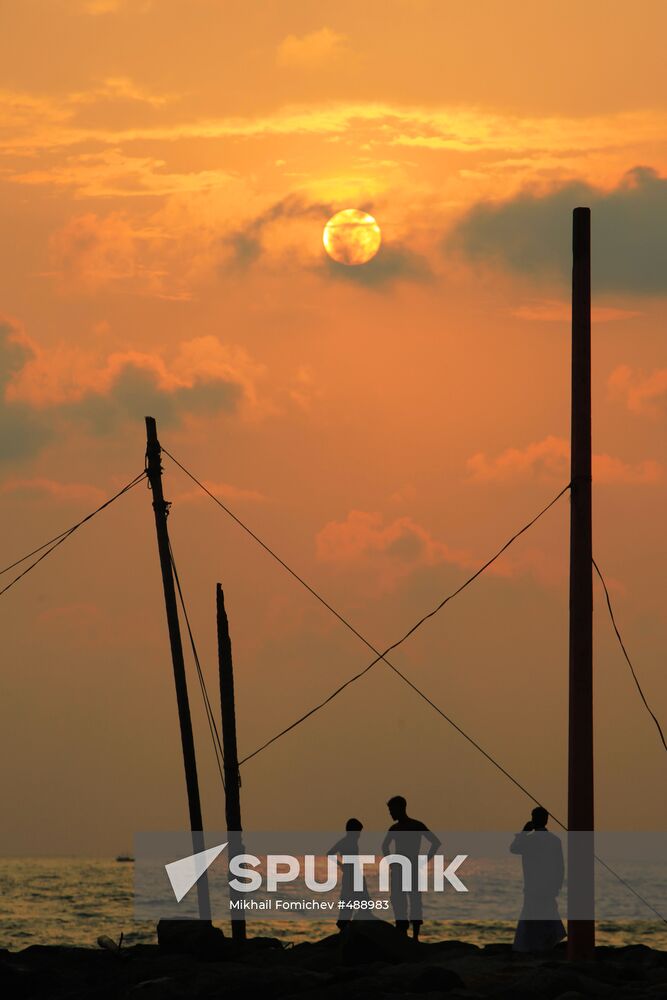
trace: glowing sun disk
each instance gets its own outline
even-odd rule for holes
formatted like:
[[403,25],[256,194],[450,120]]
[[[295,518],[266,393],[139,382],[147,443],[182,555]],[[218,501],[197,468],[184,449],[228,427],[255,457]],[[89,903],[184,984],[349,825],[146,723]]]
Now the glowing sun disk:
[[327,222],[323,232],[323,244],[328,255],[336,262],[350,266],[360,265],[368,262],[377,254],[381,243],[381,231],[374,217],[367,213],[356,209],[346,209],[337,213]]

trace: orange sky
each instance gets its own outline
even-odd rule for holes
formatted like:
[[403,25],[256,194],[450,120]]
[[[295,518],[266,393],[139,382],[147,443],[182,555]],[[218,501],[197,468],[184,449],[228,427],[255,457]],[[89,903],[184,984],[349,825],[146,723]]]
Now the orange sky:
[[[569,388],[568,272],[571,208],[589,203],[593,210],[595,554],[610,583],[620,624],[650,702],[667,719],[664,509],[667,498],[665,298],[667,289],[667,87],[663,62],[667,14],[663,3],[455,3],[421,0],[217,2],[213,0],[23,0],[0,9],[0,339],[3,566],[73,522],[142,470],[145,412],[158,417],[161,440],[376,645],[389,645],[559,491],[568,480]],[[86,527],[2,599],[5,685],[0,707],[3,788],[15,811],[0,844],[5,853],[114,853],[129,848],[134,830],[179,828],[187,822],[176,714],[149,497],[142,486]],[[567,505],[566,498],[469,590],[394,655],[399,666],[556,813],[566,815]],[[432,826],[515,828],[528,809],[523,797],[381,665],[243,771],[243,807],[247,826],[339,828],[349,814],[381,829],[388,795],[401,793]],[[216,695],[214,587],[225,586],[235,647],[240,753],[247,753],[368,662],[368,652],[169,464],[164,489],[174,503],[169,525],[210,689]],[[597,814],[602,828],[665,827],[664,754],[612,636],[600,593],[596,591]],[[383,231],[383,250],[369,266],[346,270],[324,258],[320,234],[329,215],[348,206],[372,211]],[[190,674],[206,824],[221,829],[224,811],[198,694]]]

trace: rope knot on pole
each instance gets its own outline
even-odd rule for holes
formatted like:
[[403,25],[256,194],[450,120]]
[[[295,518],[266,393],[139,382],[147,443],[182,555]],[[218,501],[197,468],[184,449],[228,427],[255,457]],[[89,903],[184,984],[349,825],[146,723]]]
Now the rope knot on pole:
[[172,503],[173,502],[162,499],[163,500],[154,500],[152,505],[155,512],[165,515],[165,518],[168,517]]

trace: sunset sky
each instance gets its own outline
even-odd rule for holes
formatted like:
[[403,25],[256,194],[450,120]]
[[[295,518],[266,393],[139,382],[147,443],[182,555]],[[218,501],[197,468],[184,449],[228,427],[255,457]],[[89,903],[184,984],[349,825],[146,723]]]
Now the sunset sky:
[[[162,443],[375,645],[387,647],[460,583],[565,486],[569,477],[569,286],[571,209],[592,207],[594,310],[594,548],[645,693],[663,724],[667,719],[667,532],[667,79],[664,62],[667,10],[662,2],[378,0],[5,0],[0,3],[0,423],[2,567],[79,519],[143,470],[146,414],[155,415]],[[130,848],[134,831],[186,827],[186,797],[150,497],[143,483],[82,529],[2,598],[3,693],[0,699],[1,764],[5,815],[1,854],[114,854]],[[568,500],[566,496],[486,574],[393,655],[395,664],[551,809],[566,818]],[[353,814],[374,830],[387,825],[386,798],[403,793],[412,811],[435,828],[520,828],[531,803],[380,663],[324,710],[243,768],[243,814],[249,829],[337,829]],[[172,541],[211,695],[218,708],[214,584],[225,588],[234,647],[240,753],[244,757],[371,660],[368,651],[165,458]],[[602,829],[665,829],[665,755],[617,645],[597,583],[595,627],[597,822]],[[345,207],[370,211],[382,229],[381,253],[360,268],[336,265],[322,251],[323,224]],[[191,661],[188,666],[206,826],[224,830],[222,794]]]

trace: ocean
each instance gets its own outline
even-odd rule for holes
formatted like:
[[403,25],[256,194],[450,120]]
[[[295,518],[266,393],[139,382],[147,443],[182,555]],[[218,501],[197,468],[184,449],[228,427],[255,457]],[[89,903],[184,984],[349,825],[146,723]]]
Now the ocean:
[[[126,945],[156,942],[155,922],[137,922],[133,915],[133,864],[101,859],[65,858],[0,859],[0,892],[2,900],[0,919],[0,947],[16,951],[33,944],[64,945],[94,948],[100,934],[118,941],[122,932]],[[514,930],[513,921],[426,920],[422,933],[422,940],[460,939],[479,945],[512,941]],[[667,951],[667,924],[654,920],[598,921],[597,928],[597,943],[607,945],[643,944]],[[282,921],[252,920],[248,921],[249,934],[277,937],[286,942],[312,941],[331,933],[333,929],[330,922],[310,919]],[[229,926],[221,921],[216,923],[228,934]]]

